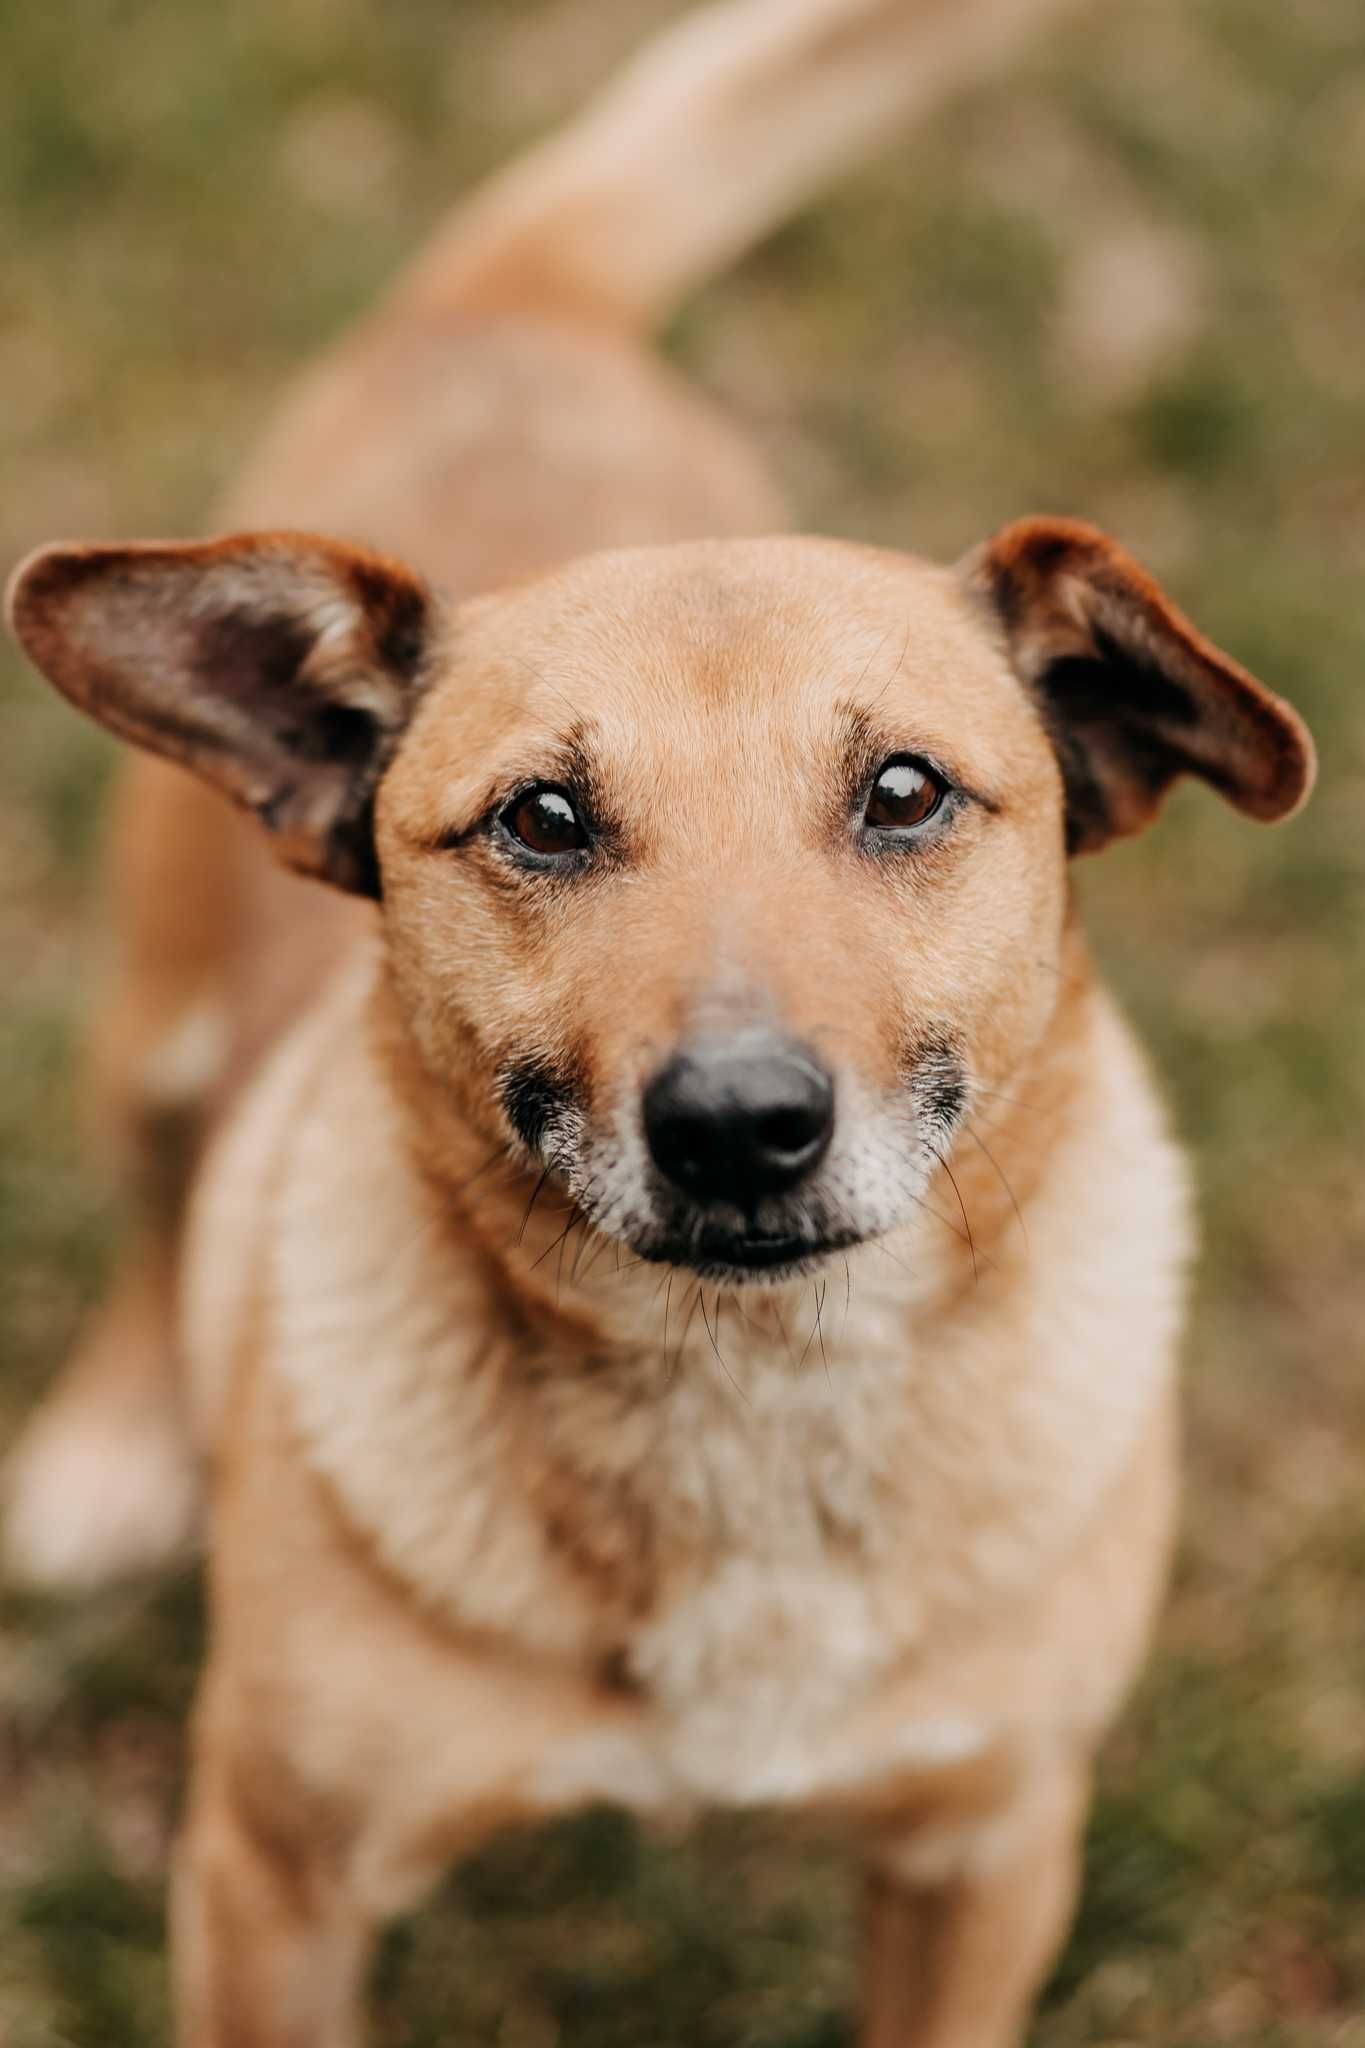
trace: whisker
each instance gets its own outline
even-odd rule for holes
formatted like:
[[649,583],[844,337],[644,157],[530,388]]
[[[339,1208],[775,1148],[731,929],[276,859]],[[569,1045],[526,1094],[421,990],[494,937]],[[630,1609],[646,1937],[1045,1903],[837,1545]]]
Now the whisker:
[[817,1330],[819,1326],[819,1303],[814,1282],[812,1288],[812,1297],[816,1304],[816,1312],[812,1327],[797,1363],[796,1370],[800,1371],[815,1339]]
[[680,1364],[693,1317],[694,1317],[701,1293],[702,1283],[699,1278],[692,1292],[691,1302],[684,1321],[675,1356],[673,1370],[675,1371]]
[[968,1122],[965,1127],[972,1139],[983,1153],[996,1174],[1011,1204],[1012,1209],[1027,1250],[1031,1251],[1027,1229],[1021,1209],[1008,1180],[994,1155],[981,1137],[972,1123]]
[[909,1196],[913,1202],[959,1241],[965,1244],[968,1239],[963,1229],[936,1207],[921,1196],[913,1193]]
[[596,1221],[594,1217],[585,1213],[579,1245],[575,1250],[569,1266],[569,1282],[571,1289],[577,1285],[580,1264],[585,1253],[591,1245],[594,1259],[610,1240],[605,1238],[595,1243]]
[[580,1213],[575,1206],[569,1209],[569,1219],[563,1230],[532,1263],[529,1271],[534,1271],[563,1244],[569,1233],[579,1219]]
[[579,720],[580,712],[563,689],[553,682],[522,655],[516,653],[513,657],[536,685],[551,693],[563,704],[576,724]]
[[986,1087],[973,1079],[971,1092],[975,1095],[984,1096],[1001,1101],[1012,1107],[1018,1108],[1032,1114],[1047,1115],[1051,1113],[1045,1105],[1031,1104],[1003,1091]]
[[[619,1255],[619,1242],[608,1237],[605,1233],[607,1222],[623,1207],[626,1196],[619,1196],[599,1215],[589,1219],[591,1226],[598,1234],[599,1240],[581,1276],[586,1280],[596,1262],[609,1245],[614,1245]],[[576,1283],[579,1277],[579,1264],[590,1237],[586,1231],[570,1271],[571,1284]],[[619,1257],[616,1270],[620,1270]]]
[[[577,1198],[577,1212],[561,1239],[556,1274],[556,1307],[560,1304],[565,1263],[568,1247],[568,1241],[576,1224],[583,1230],[579,1246],[575,1255],[575,1264],[585,1245],[592,1227],[588,1206],[599,1183],[596,1177],[591,1177],[579,1192]],[[573,1285],[573,1273],[571,1269],[570,1281]]]
[[772,1306],[772,1311],[781,1335],[789,1364],[793,1363],[791,1342],[780,1304],[774,1299]]
[[[893,632],[895,626],[888,626],[869,656],[855,683],[852,694],[856,696]],[[909,628],[907,623],[906,645],[908,646],[908,638]],[[897,671],[893,671],[892,680]],[[880,702],[880,697],[875,701]]]
[[568,1242],[573,1230],[582,1219],[580,1210],[572,1219],[559,1241],[559,1255],[556,1264],[555,1295],[556,1308],[560,1306],[561,1300],[564,1265]]
[[[621,1259],[622,1245],[620,1239],[610,1234],[608,1224],[628,1202],[629,1197],[623,1194],[611,1202],[599,1213],[589,1215],[588,1222],[599,1239],[580,1274],[585,1283],[608,1248],[614,1253],[612,1271],[603,1277],[616,1278],[629,1267],[623,1267]],[[579,1279],[579,1262],[577,1257],[571,1270],[571,1281]],[[580,1248],[579,1258],[586,1247],[586,1241]]]
[[871,710],[878,708],[901,673],[908,649],[911,632],[911,622],[908,617],[900,653],[894,668],[872,703]]
[[822,1280],[819,1284],[816,1299],[816,1327],[824,1372],[828,1384],[832,1387],[822,1319],[824,1302],[828,1283]]
[[570,1269],[570,1284],[577,1284],[580,1278],[580,1265],[594,1229],[597,1233],[598,1239],[586,1264],[582,1269],[581,1278],[584,1282],[589,1278],[595,1265],[614,1240],[603,1234],[602,1226],[610,1210],[601,1217],[591,1220],[591,1228],[583,1236]]
[[728,1297],[738,1318],[747,1327],[753,1329],[761,1327],[753,1321],[744,1308],[739,1292],[732,1288],[729,1292]]
[[513,1242],[513,1248],[520,1248],[532,1214],[540,1195],[548,1181],[551,1170],[547,1165],[536,1183]]
[[[871,1248],[885,1257],[900,1270],[913,1279],[918,1277],[912,1267],[893,1253],[880,1239],[869,1239],[868,1243]],[[930,1214],[937,1214],[931,1210]]]
[[662,1353],[666,1364],[668,1356],[668,1331],[672,1289],[675,1276],[674,1270],[670,1267],[666,1272],[666,1289],[664,1307],[662,1349]]
[[958,1184],[947,1159],[943,1158],[940,1162],[951,1183],[962,1217],[972,1261],[974,1281],[979,1281],[979,1271],[975,1241],[963,1199]]
[[703,1291],[699,1284],[702,1318],[714,1353],[729,1382],[746,1405],[751,1405],[748,1397],[735,1379],[723,1358],[718,1343],[718,1336],[721,1302],[721,1290],[717,1288],[715,1311],[716,1328],[714,1332],[707,1317]]

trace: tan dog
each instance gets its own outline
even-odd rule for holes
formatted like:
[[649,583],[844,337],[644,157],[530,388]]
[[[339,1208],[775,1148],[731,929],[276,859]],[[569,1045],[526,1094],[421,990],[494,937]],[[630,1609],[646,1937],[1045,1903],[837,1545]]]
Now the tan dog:
[[[1094,979],[1067,891],[1066,857],[1140,828],[1181,773],[1276,819],[1309,787],[1310,740],[1294,713],[1198,635],[1114,542],[1058,520],[1009,527],[957,569],[814,539],[735,537],[776,523],[772,494],[742,446],[632,338],[677,291],[1031,7],[771,4],[720,10],[670,38],[584,123],[518,169],[460,222],[388,309],[308,383],[230,505],[230,518],[327,523],[381,537],[423,573],[351,546],[280,530],[182,546],[56,548],[33,558],[13,595],[19,636],[54,683],[116,732],[195,772],[255,815],[289,866],[339,886],[329,895],[270,866],[259,835],[174,767],[143,766],[130,783],[118,834],[123,980],[103,1037],[109,1089],[140,1170],[146,1232],[82,1361],[23,1453],[10,1545],[33,1571],[78,1577],[117,1538],[120,1562],[170,1547],[192,1511],[170,1368],[180,1185],[199,1138],[229,1100],[184,1258],[190,1394],[211,1471],[213,1643],[175,1893],[181,2037],[196,2048],[336,2048],[354,2038],[369,1931],[421,1894],[454,1855],[512,1818],[612,1798],[642,1811],[703,1802],[798,1804],[842,1815],[867,1847],[871,1890],[864,2040],[877,2048],[1005,2043],[1014,2037],[1062,1933],[1097,1740],[1129,1684],[1160,1590],[1172,1505],[1171,1377],[1188,1240],[1180,1164],[1132,1042]],[[85,1519],[59,1508],[62,1486],[90,1473]]]

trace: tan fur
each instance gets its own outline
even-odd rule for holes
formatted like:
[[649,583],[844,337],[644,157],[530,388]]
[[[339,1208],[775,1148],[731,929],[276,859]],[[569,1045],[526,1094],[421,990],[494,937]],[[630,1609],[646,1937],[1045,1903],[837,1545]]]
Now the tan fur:
[[[102,1043],[103,1092],[143,1193],[143,1250],[13,1476],[10,1552],[33,1576],[85,1578],[116,1523],[117,1488],[76,1528],[52,1505],[62,1449],[157,1411],[169,1473],[118,1558],[136,1564],[187,1535],[189,1443],[164,1421],[183,1399],[209,1473],[213,1629],[173,1911],[181,2040],[196,2048],[340,2048],[354,2040],[369,1935],[495,1825],[608,1797],[649,1812],[767,1801],[841,1817],[868,1850],[867,2048],[991,2048],[1014,2039],[1068,1919],[1090,1761],[1140,1658],[1168,1552],[1173,1484],[1172,1375],[1189,1238],[1183,1171],[1139,1057],[1087,962],[1063,855],[1146,820],[1176,773],[1200,773],[1259,816],[1286,813],[1311,778],[1311,746],[1293,714],[1198,636],[1112,542],[1062,521],[1010,529],[957,571],[828,541],[742,538],[780,524],[774,495],[742,441],[640,349],[632,331],[883,125],[1044,5],[746,0],[688,23],[584,121],[478,200],[379,316],[309,377],[230,498],[227,517],[373,533],[449,596],[378,556],[281,532],[189,548],[49,550],[18,578],[13,617],[29,651],[73,700],[259,813],[288,863],[364,889],[374,855],[382,905],[322,891],[266,860],[261,838],[177,768],[139,762],[116,831],[114,914],[123,935]],[[823,1182],[855,1245],[802,1276],[741,1289],[647,1261],[640,1088],[678,1042],[765,1021],[816,1047],[837,1078],[838,1124]],[[610,861],[569,886],[516,879],[477,822],[517,779],[554,772],[582,757],[616,834]],[[948,831],[890,863],[855,847],[847,808],[858,749],[923,753],[966,793]],[[508,1126],[499,1076],[528,1054],[572,1075],[576,1106],[540,1158]],[[938,1059],[963,1093],[938,1137],[922,1090]],[[706,177],[687,190],[676,153],[706,134]],[[172,1326],[170,1273],[184,1264],[184,1327]],[[197,1190],[182,1262],[180,1195],[192,1175]]]

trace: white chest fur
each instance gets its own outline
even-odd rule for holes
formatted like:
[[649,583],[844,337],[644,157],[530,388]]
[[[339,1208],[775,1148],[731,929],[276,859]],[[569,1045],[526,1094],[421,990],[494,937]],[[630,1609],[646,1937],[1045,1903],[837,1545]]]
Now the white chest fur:
[[896,1470],[910,1455],[897,1422],[911,1365],[903,1318],[870,1290],[857,1309],[830,1318],[830,1365],[794,1369],[756,1343],[726,1351],[726,1380],[715,1357],[688,1359],[688,1378],[675,1392],[658,1452],[674,1499],[699,1535],[662,1581],[656,1609],[629,1637],[625,1662],[648,1704],[646,1747],[671,1796],[723,1801],[801,1799],[839,1776],[837,1742],[898,1655],[919,1636],[922,1618],[913,1569],[897,1569],[902,1532],[894,1508]]

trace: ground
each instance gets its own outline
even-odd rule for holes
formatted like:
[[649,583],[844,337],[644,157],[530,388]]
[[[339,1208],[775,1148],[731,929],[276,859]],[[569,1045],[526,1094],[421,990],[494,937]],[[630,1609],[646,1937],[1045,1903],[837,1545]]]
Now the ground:
[[[1079,879],[1101,956],[1143,1030],[1197,1164],[1206,1240],[1188,1349],[1189,1497],[1177,1581],[1148,1679],[1106,1753],[1079,1925],[1034,2029],[1039,2048],[1229,2043],[1288,2048],[1365,2043],[1365,1378],[1360,1275],[1365,1269],[1365,236],[1365,14],[1353,0],[1147,0],[1142,8],[1091,7],[1020,66],[897,144],[690,307],[667,345],[757,427],[812,526],[950,555],[1022,511],[1075,511],[1118,531],[1214,635],[1306,711],[1325,757],[1320,792],[1299,822],[1264,833],[1189,790],[1144,841],[1109,853]],[[288,373],[373,293],[463,183],[573,101],[667,5],[658,0],[233,0],[53,0],[0,10],[0,563],[53,536],[191,532]],[[388,1944],[377,1979],[380,2042],[543,2048],[831,2048],[848,2041],[853,1932],[836,1848],[763,1819],[712,1823],[683,1845],[653,1841],[611,1814],[499,1845]],[[162,1884],[201,1615],[190,1583],[71,1608],[0,1605],[0,2036],[5,2048],[140,2048],[165,2038]],[[81,1156],[74,1057],[101,935],[91,884],[112,750],[4,654],[0,690],[0,1439],[44,1384],[98,1285],[113,1227],[110,1198]]]

